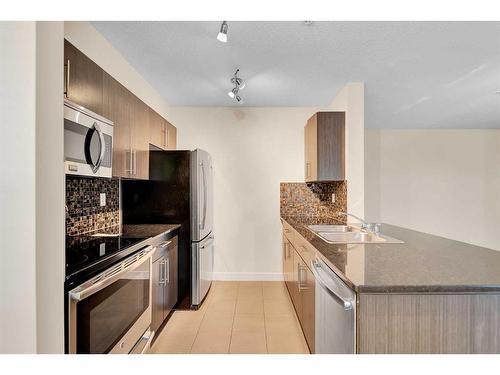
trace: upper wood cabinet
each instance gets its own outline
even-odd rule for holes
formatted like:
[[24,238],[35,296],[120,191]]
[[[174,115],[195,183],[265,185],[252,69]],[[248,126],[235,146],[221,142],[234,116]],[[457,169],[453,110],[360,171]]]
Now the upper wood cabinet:
[[104,72],[103,87],[103,115],[113,121],[114,125],[113,140],[113,177],[120,177],[142,179],[148,179],[149,173],[149,107],[132,94],[127,89],[108,74]]
[[149,107],[134,95],[133,99],[132,114],[131,138],[132,166],[132,175],[131,177],[139,179],[148,179],[149,177]]
[[64,50],[64,94],[66,98],[107,118],[114,122],[113,141],[113,176],[140,179],[149,179],[149,155],[150,143],[161,149],[176,149],[176,128],[154,111],[65,39]]
[[103,87],[103,116],[114,122],[113,141],[113,162],[112,169],[114,177],[132,177],[133,165],[132,166],[131,138],[133,96],[127,89],[108,74],[104,72]]
[[64,42],[64,93],[66,98],[101,115],[103,108],[103,72],[101,68],[66,40]]
[[176,149],[176,128],[166,120],[153,110],[149,107],[149,118],[150,144],[160,149],[167,150],[171,150]]
[[305,182],[324,181],[336,181],[345,179],[345,112],[318,112],[311,117],[306,124],[304,133],[305,145]]

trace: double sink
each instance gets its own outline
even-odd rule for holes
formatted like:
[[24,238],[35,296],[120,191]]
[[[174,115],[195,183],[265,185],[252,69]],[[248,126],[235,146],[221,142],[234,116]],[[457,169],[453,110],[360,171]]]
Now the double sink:
[[403,243],[403,241],[384,235],[363,230],[357,227],[348,225],[308,225],[307,228],[327,243],[336,244],[358,244],[381,243]]

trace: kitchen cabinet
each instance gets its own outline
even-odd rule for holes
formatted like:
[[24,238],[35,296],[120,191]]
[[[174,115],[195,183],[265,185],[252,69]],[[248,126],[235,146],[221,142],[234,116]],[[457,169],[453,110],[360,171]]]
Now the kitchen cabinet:
[[131,142],[132,110],[132,95],[127,89],[105,72],[104,74],[103,83],[103,116],[114,122],[113,131],[113,161],[112,168],[114,177],[131,177],[133,169],[132,163]]
[[[288,291],[308,345],[311,352],[314,353],[315,329],[315,278],[308,265],[297,249],[302,246],[297,238],[293,237],[293,243],[283,234],[283,266],[284,278]],[[284,232],[291,229],[284,226]]]
[[73,102],[82,106],[98,114],[102,114],[103,104],[103,70],[84,54],[65,39],[64,44],[64,93],[65,97]]
[[176,134],[177,132],[175,127],[150,108],[149,111],[149,124],[150,138],[149,143],[160,149],[165,150],[172,150],[176,149]]
[[291,284],[291,288],[289,290],[292,302],[294,306],[298,318],[301,324],[302,322],[302,308],[301,287],[300,280],[301,280],[302,268],[301,267],[303,262],[295,248],[294,248],[292,244],[291,249],[292,247],[293,268],[291,276],[292,280]]
[[152,290],[152,303],[153,307],[152,314],[152,330],[157,331],[166,319],[177,302],[178,296],[177,284],[178,274],[178,238],[177,236],[161,245],[155,251],[153,257]]
[[306,266],[305,262],[302,262],[301,269],[301,273],[299,279],[300,291],[302,310],[302,316],[301,323],[303,331],[311,353],[315,353],[315,282],[315,278],[309,267]]
[[68,99],[105,117],[114,122],[113,135],[113,176],[134,179],[149,179],[149,154],[150,144],[164,150],[176,148],[177,128],[171,124],[154,111],[69,42],[64,40],[64,80],[65,84],[64,93]]
[[304,129],[305,155],[305,182],[326,181],[336,181],[345,179],[345,112],[318,112],[309,119]]
[[114,125],[113,130],[113,177],[119,177],[141,179],[148,179],[149,173],[149,107],[132,94],[122,85],[107,73],[104,73],[103,86],[103,115],[113,121]]
[[133,95],[132,115],[130,148],[132,155],[132,177],[136,179],[149,179],[149,107],[139,99]]

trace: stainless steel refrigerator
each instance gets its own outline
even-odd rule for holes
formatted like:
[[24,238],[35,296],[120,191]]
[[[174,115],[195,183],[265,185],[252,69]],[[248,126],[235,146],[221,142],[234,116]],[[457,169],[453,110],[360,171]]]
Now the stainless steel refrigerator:
[[181,224],[179,235],[178,269],[179,275],[179,308],[192,307],[196,308],[201,304],[211,285],[213,277],[214,249],[213,220],[213,169],[211,155],[203,150],[198,149],[193,151],[163,151],[151,150],[149,154],[149,181],[127,180],[122,180],[121,186],[122,216],[124,224],[155,223]]

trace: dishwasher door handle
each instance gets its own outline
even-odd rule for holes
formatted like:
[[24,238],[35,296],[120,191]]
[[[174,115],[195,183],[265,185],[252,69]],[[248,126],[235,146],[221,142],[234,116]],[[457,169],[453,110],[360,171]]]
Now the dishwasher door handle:
[[[340,288],[344,288],[344,286],[336,288],[332,288],[324,279],[319,273],[324,273],[321,264],[317,261],[312,260],[312,271],[315,277],[317,283],[319,283],[322,288],[339,303],[342,304],[345,310],[352,310],[354,307],[354,300],[347,297],[341,295]],[[330,278],[335,286],[337,282]]]

